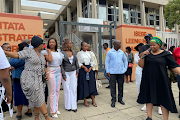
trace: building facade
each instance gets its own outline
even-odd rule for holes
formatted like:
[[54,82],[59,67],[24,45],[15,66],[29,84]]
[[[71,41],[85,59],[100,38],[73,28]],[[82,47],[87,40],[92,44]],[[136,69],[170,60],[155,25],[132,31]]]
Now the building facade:
[[[18,14],[31,15],[38,16],[36,15],[40,15],[44,23],[44,32],[48,31],[51,37],[56,37],[59,41],[59,20],[61,21],[78,22],[79,17],[87,18],[102,19],[104,24],[109,25],[112,21],[116,21],[118,26],[124,24],[134,25],[141,26],[149,26],[154,28],[158,31],[163,32],[170,32],[167,26],[168,22],[164,18],[164,9],[166,4],[168,4],[169,0],[71,0],[61,1],[57,2],[57,0],[36,0],[36,1],[49,3],[54,4],[63,5],[59,10],[55,10],[43,8],[37,8],[33,6],[21,6],[21,0],[0,0],[0,12],[6,12]],[[88,32],[79,32],[79,27],[77,26],[63,25],[63,37],[66,38],[71,34],[75,34],[77,38],[81,41],[85,41],[89,43],[93,46],[93,49],[97,54],[98,50],[98,33]],[[103,42],[108,42],[110,38],[109,37],[109,29],[104,29],[102,35]],[[179,26],[177,24],[171,32],[179,33]],[[115,38],[115,35],[113,31],[113,38]],[[44,13],[39,14],[42,10]],[[50,13],[52,14],[45,14]]]

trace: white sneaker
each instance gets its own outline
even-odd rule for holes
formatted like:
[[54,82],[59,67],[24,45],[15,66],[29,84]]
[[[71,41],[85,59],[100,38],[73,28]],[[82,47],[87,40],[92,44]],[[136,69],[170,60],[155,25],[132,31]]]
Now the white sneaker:
[[58,115],[56,114],[52,115],[51,113],[51,117],[54,118],[58,118]]
[[146,111],[146,103],[141,109],[142,111]]
[[59,115],[61,114],[60,111],[56,111],[56,114]]
[[161,115],[162,115],[162,112],[161,107],[158,107],[158,114]]

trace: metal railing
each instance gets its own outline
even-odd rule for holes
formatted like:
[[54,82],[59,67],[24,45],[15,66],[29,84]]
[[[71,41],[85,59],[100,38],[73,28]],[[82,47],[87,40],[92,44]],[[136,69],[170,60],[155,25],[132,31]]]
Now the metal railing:
[[165,44],[166,42],[167,44],[167,49],[168,49],[172,46],[178,47],[179,46],[180,34],[178,33],[171,32],[167,32],[157,31],[156,34],[156,36],[159,36]]

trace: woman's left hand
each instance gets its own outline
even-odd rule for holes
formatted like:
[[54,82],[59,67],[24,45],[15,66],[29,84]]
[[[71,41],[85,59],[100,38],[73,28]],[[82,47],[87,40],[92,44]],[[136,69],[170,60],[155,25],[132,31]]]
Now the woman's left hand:
[[92,69],[92,67],[90,67],[88,71],[90,74],[90,72]]
[[47,73],[46,75],[46,79],[48,82],[49,78],[49,73]]

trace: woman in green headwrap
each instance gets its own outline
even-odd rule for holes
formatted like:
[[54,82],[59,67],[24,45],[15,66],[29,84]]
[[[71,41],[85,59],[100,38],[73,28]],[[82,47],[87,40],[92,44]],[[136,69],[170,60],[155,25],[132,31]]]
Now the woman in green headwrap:
[[176,107],[169,80],[166,65],[170,69],[179,74],[180,74],[180,68],[170,52],[159,49],[162,45],[162,40],[158,37],[153,37],[150,41],[150,49],[147,50],[144,54],[148,55],[144,58],[145,59],[140,58],[138,65],[143,68],[141,85],[140,87],[140,91],[137,102],[141,104],[146,104],[147,108],[147,112],[148,118],[145,120],[152,120],[152,111],[153,105],[156,106],[161,106],[164,120],[168,120],[169,112],[170,111],[173,113],[177,113],[177,111]]

